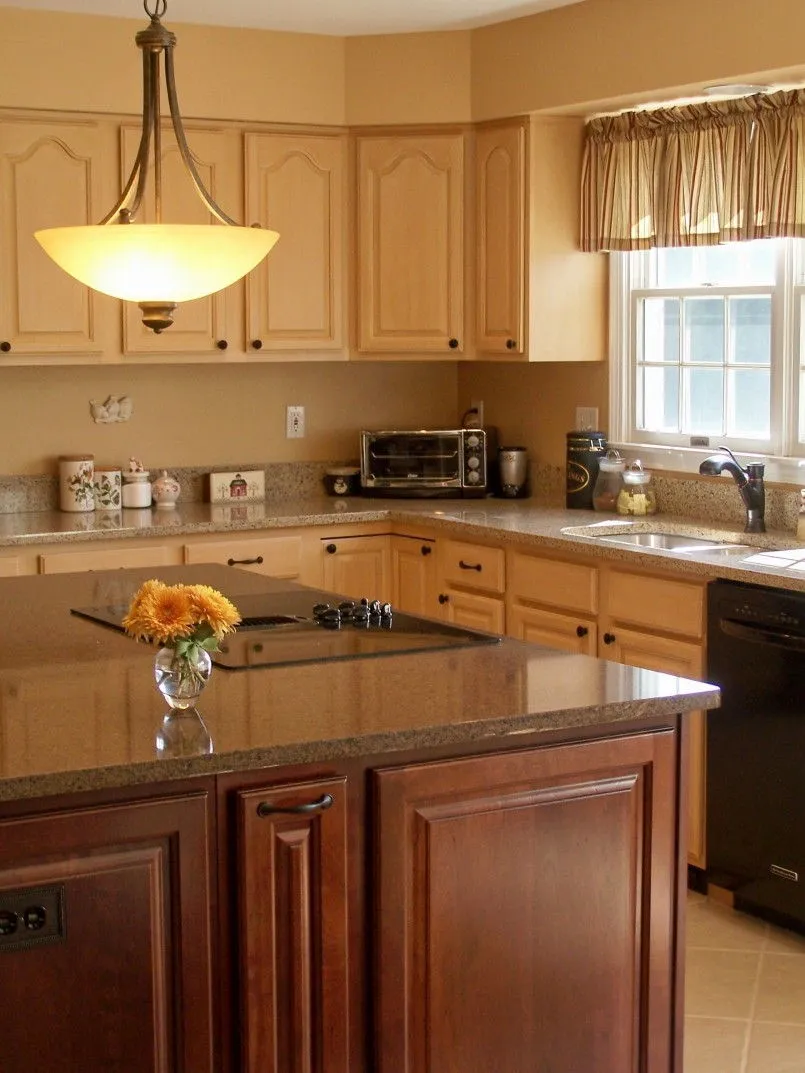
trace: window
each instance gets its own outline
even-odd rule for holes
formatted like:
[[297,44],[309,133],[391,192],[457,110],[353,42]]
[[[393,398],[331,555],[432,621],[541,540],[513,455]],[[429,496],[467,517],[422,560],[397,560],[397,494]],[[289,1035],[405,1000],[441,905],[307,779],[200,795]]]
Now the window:
[[672,248],[611,255],[613,286],[612,390],[613,440],[640,444],[703,448],[723,443],[738,451],[788,457],[805,456],[805,317],[801,316],[805,294],[805,240],[779,239],[689,248]]

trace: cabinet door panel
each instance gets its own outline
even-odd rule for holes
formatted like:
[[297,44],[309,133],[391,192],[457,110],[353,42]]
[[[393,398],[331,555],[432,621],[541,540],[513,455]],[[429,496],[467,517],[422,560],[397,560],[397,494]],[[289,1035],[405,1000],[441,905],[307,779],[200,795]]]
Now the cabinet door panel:
[[598,610],[598,570],[594,566],[551,559],[514,552],[509,558],[507,594],[510,599],[531,602],[558,608],[563,611],[595,614]]
[[[238,792],[238,825],[239,913],[242,1037],[242,1070],[246,1073],[347,1073],[349,1049],[348,1028],[347,878],[346,857],[346,782],[345,778]],[[326,795],[333,797],[332,807],[306,814],[278,813],[262,816],[256,811],[262,801],[286,809],[320,800]]]
[[697,638],[703,637],[705,619],[704,586],[670,578],[659,578],[612,569],[606,576],[606,602],[608,616],[613,620],[646,627],[666,633],[675,633]]
[[247,316],[249,341],[260,340],[263,350],[339,350],[345,346],[344,266],[344,217],[346,145],[345,136],[297,136],[273,134],[246,135],[246,189],[247,219],[279,232],[280,238],[273,252],[247,278]]
[[435,541],[396,535],[391,538],[393,588],[392,603],[397,609],[415,615],[436,616],[440,613],[437,597]]
[[0,823],[0,909],[16,890],[64,887],[64,940],[1,952],[0,999],[6,1009],[25,1009],[29,1016],[11,1017],[3,1032],[2,1063],[3,1073],[27,1073],[38,1069],[56,1073],[104,1070],[113,1073],[186,1073],[190,1070],[209,1073],[213,1070],[211,952],[206,793],[117,807],[80,810]]
[[502,634],[505,629],[505,613],[503,601],[493,597],[449,589],[443,595],[447,597],[443,605],[443,617],[457,625],[487,632]]
[[0,127],[0,340],[9,343],[12,350],[3,356],[3,363],[13,361],[16,354],[100,354],[106,341],[100,317],[112,315],[114,300],[89,290],[62,270],[47,256],[33,236],[35,231],[49,227],[96,224],[111,201],[116,172],[109,167],[110,154],[106,129],[93,121],[20,120],[7,116]]
[[514,605],[509,608],[507,615],[507,632],[512,636],[531,643],[541,644],[559,650],[595,656],[597,652],[597,626],[595,622],[579,617]]
[[463,136],[459,134],[358,138],[360,287],[359,348],[364,351],[403,351],[440,352],[446,357],[459,355],[463,348]]
[[389,536],[343,537],[321,541],[323,565],[323,586],[326,590],[358,599],[364,597],[386,601],[391,599],[390,568],[390,547]]
[[676,880],[676,739],[669,733],[396,768],[376,773],[380,829],[378,907],[383,926],[377,935],[379,1073],[436,1073],[443,1070],[483,1073],[493,1070],[594,1070],[598,1073],[667,1073],[672,1064],[672,987],[675,932],[667,891]]
[[303,541],[300,535],[243,539],[236,538],[223,541],[206,541],[185,545],[184,558],[185,563],[222,563],[279,578],[299,578],[302,566]]

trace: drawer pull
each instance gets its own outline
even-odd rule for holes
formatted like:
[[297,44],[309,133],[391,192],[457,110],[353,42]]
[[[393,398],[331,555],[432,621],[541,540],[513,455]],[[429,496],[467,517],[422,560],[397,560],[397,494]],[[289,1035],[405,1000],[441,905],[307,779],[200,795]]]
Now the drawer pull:
[[449,595],[443,593],[438,595],[438,602],[443,605],[449,602]]
[[299,814],[303,815],[327,810],[335,803],[331,794],[325,794],[315,801],[293,806],[276,806],[267,801],[260,802],[256,809],[258,817],[264,817],[275,814]]
[[263,343],[261,339],[255,339],[251,341],[251,345],[253,349],[258,350],[262,349]]
[[459,342],[457,338],[452,338],[448,340],[448,345],[450,349],[457,349],[459,346]]
[[458,564],[461,570],[472,570],[476,571],[480,573],[482,570],[482,565],[479,563],[472,564],[468,563],[463,560],[459,560]]
[[506,344],[507,349],[511,350],[515,349],[517,344],[515,340],[510,338],[511,339],[507,339]]
[[253,558],[241,559],[228,558],[227,565],[231,566],[238,565],[260,565],[265,561],[262,555]]
[[3,353],[7,353],[11,351],[11,344],[7,341],[2,341],[0,344],[0,349]]
[[423,556],[429,556],[432,552],[432,547],[429,545],[422,545],[420,551]]
[[604,644],[609,645],[615,643],[616,639],[616,635],[606,632],[603,637]]
[[329,554],[335,554],[337,550],[337,545],[333,543],[326,544],[325,551]]
[[225,351],[228,347],[228,341],[224,339],[221,339],[216,342],[216,347],[221,351]]
[[587,636],[589,632],[588,627],[579,624],[576,628],[576,633],[577,637],[582,638]]

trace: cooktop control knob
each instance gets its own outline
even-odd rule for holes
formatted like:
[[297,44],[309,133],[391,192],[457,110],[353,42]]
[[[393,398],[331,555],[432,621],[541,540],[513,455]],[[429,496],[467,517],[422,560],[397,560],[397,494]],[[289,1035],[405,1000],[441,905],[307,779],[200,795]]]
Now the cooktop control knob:
[[336,608],[322,602],[313,606],[313,617],[316,623],[328,629],[339,629],[345,624],[366,628],[370,627],[391,628],[393,609],[390,603],[362,598],[359,604],[352,600],[342,601]]

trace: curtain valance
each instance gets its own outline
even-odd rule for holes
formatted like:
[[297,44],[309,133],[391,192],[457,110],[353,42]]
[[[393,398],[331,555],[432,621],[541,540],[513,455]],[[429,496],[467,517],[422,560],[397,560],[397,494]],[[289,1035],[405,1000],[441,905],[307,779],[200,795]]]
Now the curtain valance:
[[586,250],[641,250],[653,247],[706,245],[764,237],[805,236],[805,89],[724,101],[626,113],[594,119],[587,123],[581,194],[581,247]]

